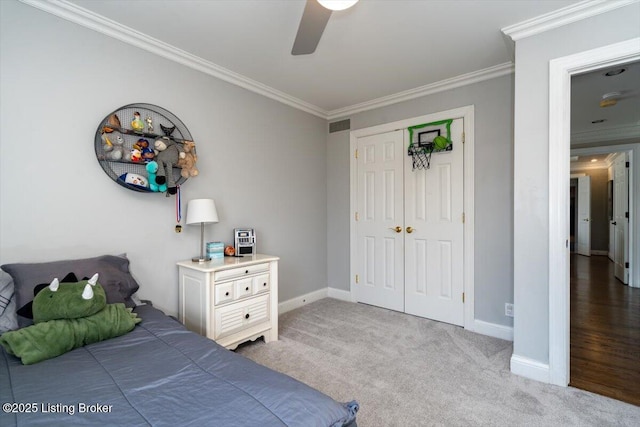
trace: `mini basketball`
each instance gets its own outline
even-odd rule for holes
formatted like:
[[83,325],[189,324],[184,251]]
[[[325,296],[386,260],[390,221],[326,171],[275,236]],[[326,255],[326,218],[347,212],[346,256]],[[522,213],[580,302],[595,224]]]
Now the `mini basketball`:
[[433,140],[433,142],[435,149],[440,150],[445,150],[449,142],[447,138],[443,136],[436,136]]

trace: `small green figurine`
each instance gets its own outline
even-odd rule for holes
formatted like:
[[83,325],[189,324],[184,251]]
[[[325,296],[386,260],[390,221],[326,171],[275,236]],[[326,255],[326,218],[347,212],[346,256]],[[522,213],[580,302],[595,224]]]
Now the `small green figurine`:
[[135,113],[134,111],[134,118],[131,123],[131,126],[134,131],[140,132],[144,131],[145,126],[143,121],[142,121],[140,117],[140,113],[136,111]]

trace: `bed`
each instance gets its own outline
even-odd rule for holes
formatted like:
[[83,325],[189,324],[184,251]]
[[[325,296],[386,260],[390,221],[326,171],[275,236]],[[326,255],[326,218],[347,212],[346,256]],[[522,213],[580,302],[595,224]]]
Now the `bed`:
[[[118,337],[80,347],[59,356],[29,365],[23,365],[20,359],[0,347],[0,402],[3,406],[0,416],[0,426],[42,425],[213,426],[356,426],[357,402],[339,403],[326,395],[292,378],[257,364],[201,336],[186,330],[180,323],[149,304],[136,306],[133,310],[142,320],[132,331]],[[96,267],[65,261],[62,265],[32,266],[25,264],[6,265],[1,268],[11,275],[15,283],[16,307],[23,305],[33,290],[33,284],[54,274],[62,275],[71,268],[83,276]],[[126,291],[122,289],[122,279],[108,274],[105,280],[108,299],[118,299],[138,287],[134,281]],[[120,265],[116,270],[123,270],[122,263],[126,264],[126,280],[130,279],[126,257],[120,256],[115,259]]]

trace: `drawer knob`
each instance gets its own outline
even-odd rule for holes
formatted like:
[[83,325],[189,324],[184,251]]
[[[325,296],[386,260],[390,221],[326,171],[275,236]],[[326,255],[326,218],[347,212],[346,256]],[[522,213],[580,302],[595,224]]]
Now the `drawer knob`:
[[250,315],[248,312],[245,316],[245,319],[249,319]]
[[249,272],[249,270],[245,270],[245,274],[248,274]]
[[248,291],[249,291],[249,287],[246,287],[245,290]]
[[227,291],[225,294],[225,296],[229,296],[229,292]]

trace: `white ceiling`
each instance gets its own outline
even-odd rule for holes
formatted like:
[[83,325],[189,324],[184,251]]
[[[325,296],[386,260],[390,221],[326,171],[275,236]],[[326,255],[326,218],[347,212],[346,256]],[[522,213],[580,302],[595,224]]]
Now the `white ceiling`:
[[333,13],[315,53],[304,56],[292,56],[290,52],[305,4],[305,0],[136,0],[71,0],[75,4],[291,96],[329,112],[513,61],[513,42],[503,35],[500,29],[576,3],[576,0],[447,0],[362,0],[351,9]]
[[[573,13],[580,15],[584,10],[619,7],[633,0],[620,0],[616,2],[561,0],[361,0],[353,8],[332,14],[315,53],[301,57],[290,54],[306,0],[61,0],[51,3],[40,0],[20,0],[45,10],[149,50],[322,117],[332,119],[422,93],[477,78],[488,78],[512,72],[514,42],[501,31],[515,37],[525,36],[531,28],[555,19],[567,23],[566,17]],[[603,77],[604,69],[572,77],[572,147],[589,147],[608,141],[613,144],[640,137],[640,63],[626,65],[627,71],[615,77]],[[597,106],[603,94],[619,90],[624,94],[616,106],[603,109]],[[593,124],[596,119],[607,119],[605,123]]]
[[[637,140],[640,133],[640,62],[636,62],[602,69],[572,77],[571,122],[572,146],[586,145],[605,141],[614,143],[633,138]],[[604,108],[598,106],[603,95],[614,91],[622,93],[616,105]],[[617,68],[626,70],[620,74],[608,77],[604,74]],[[591,123],[599,120],[606,120],[601,123]]]

